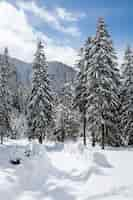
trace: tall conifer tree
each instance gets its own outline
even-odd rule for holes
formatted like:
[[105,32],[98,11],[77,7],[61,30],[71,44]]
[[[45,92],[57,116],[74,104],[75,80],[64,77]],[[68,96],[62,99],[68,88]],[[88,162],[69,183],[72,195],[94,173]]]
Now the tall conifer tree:
[[80,55],[79,53],[80,58],[78,62],[78,65],[79,71],[77,75],[77,82],[75,92],[76,94],[74,102],[75,107],[78,107],[81,114],[81,119],[83,122],[83,142],[85,146],[86,144],[86,137],[87,119],[87,99],[88,95],[87,84],[87,73],[89,65],[90,56],[90,52],[92,39],[89,37],[86,42],[83,48],[81,48]]
[[4,135],[7,135],[9,131],[11,131],[10,121],[11,105],[11,98],[10,91],[8,83],[9,74],[9,70],[8,53],[8,49],[6,48],[5,47],[4,54],[1,58],[0,76],[0,127],[1,143],[3,143],[3,139]]
[[45,137],[47,128],[50,123],[52,119],[52,97],[50,88],[50,84],[48,76],[48,67],[45,56],[44,49],[42,42],[41,41],[38,43],[37,50],[35,56],[35,58],[33,64],[33,69],[32,88],[31,94],[30,96],[28,106],[28,119],[29,131],[30,137],[37,137],[40,143],[42,143],[44,138]]
[[121,116],[122,140],[124,145],[133,144],[133,135],[132,131],[133,127],[133,53],[130,47],[128,47],[125,52],[124,61],[124,62],[122,65],[122,74],[123,82],[121,92],[121,100],[122,104],[121,109]]
[[119,101],[118,93],[119,81],[119,72],[117,68],[116,56],[114,50],[113,45],[108,32],[103,18],[99,18],[96,35],[96,36],[93,41],[93,45],[91,49],[90,57],[91,57],[87,74],[88,78],[88,114],[89,126],[90,130],[92,133],[94,132],[98,134],[100,140],[102,145],[102,149],[104,149],[105,141],[106,140],[108,139],[107,135],[112,134],[112,127],[114,128],[115,127],[114,120],[115,114],[114,114],[117,108]]

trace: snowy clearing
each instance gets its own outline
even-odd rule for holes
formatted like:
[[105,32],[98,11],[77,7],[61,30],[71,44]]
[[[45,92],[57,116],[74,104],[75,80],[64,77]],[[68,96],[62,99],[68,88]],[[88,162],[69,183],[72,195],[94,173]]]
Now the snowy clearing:
[[[33,144],[32,154],[30,157],[26,157],[24,153],[28,146],[28,142],[22,140],[17,141],[12,141],[0,146],[0,196],[2,200],[73,200],[133,200],[133,181],[132,176],[133,162],[132,158],[133,154],[133,149],[112,149],[104,151],[100,150],[99,147],[92,149],[91,147],[85,148],[79,142],[77,143],[68,142],[64,144],[56,144],[48,143],[42,146],[38,144]],[[13,165],[8,161],[14,156],[21,157],[21,165]],[[17,148],[17,156],[15,153]]]

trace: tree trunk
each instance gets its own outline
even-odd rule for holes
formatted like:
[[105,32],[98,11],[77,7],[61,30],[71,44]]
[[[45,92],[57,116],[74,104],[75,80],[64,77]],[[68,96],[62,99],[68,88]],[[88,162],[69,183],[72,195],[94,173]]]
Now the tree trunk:
[[1,133],[1,144],[3,144],[3,133]]
[[102,124],[102,149],[104,149],[105,141],[105,133],[104,130],[105,132],[104,128],[104,124]]
[[108,140],[110,140],[108,136],[108,127],[106,125],[105,130],[105,139],[106,139],[105,143],[110,144],[110,141]]
[[42,132],[39,136],[38,140],[41,145],[43,142],[43,135]]
[[61,142],[64,142],[65,136],[65,131],[63,127],[62,131],[61,140]]
[[92,132],[92,146],[95,147],[95,134],[96,133]]
[[83,123],[83,142],[86,147],[86,110],[84,110]]

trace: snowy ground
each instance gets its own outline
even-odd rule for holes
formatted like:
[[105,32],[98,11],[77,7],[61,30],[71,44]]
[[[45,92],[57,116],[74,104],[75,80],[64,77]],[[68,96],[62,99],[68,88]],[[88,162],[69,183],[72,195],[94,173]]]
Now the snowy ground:
[[[24,154],[25,149],[29,148],[26,141],[11,141],[3,145],[0,146],[0,199],[3,200],[133,200],[133,177],[132,173],[133,167],[133,149],[112,149],[104,151],[100,150],[99,148],[93,149],[91,147],[85,148],[79,143],[73,143],[69,142],[64,145],[60,144],[47,144],[42,147],[36,144],[33,150],[32,156],[28,158]],[[9,160],[20,155],[21,159],[21,165],[14,165],[10,164]],[[17,154],[15,153],[17,148]]]

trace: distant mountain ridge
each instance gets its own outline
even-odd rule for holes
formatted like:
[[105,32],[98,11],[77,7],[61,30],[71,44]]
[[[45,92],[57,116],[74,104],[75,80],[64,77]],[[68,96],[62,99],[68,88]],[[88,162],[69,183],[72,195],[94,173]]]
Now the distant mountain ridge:
[[[74,80],[76,74],[76,70],[70,66],[67,65],[57,61],[50,61],[52,62],[48,62],[48,73],[51,81],[51,85],[54,91],[60,91],[63,86],[66,82],[70,82]],[[18,80],[24,84],[28,86],[31,84],[32,69],[32,65],[31,63],[27,63],[18,59],[14,58],[11,58],[11,62],[16,68],[18,76]]]

